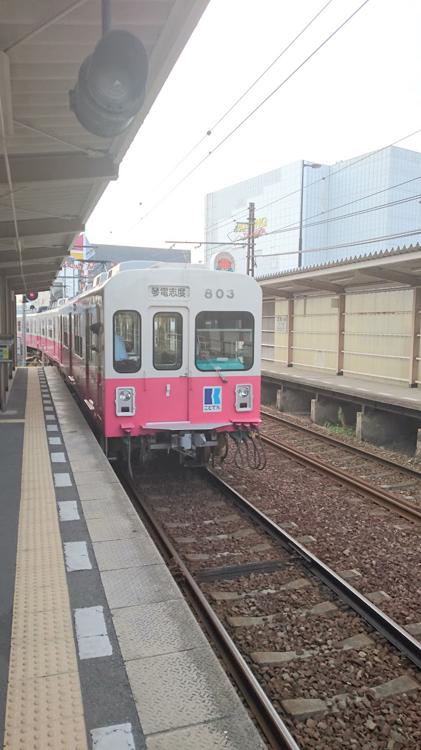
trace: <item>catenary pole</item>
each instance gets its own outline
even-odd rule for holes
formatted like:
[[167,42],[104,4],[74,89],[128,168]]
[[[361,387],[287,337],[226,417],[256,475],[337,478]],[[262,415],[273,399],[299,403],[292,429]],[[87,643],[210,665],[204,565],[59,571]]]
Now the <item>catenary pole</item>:
[[250,201],[249,205],[248,222],[247,245],[247,256],[246,271],[247,275],[254,276],[255,266],[255,203]]

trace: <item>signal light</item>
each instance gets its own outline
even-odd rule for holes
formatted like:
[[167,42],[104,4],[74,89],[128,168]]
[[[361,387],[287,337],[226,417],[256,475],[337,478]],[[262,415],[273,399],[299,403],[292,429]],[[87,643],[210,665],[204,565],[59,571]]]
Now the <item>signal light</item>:
[[113,137],[120,134],[128,127],[143,104],[148,72],[148,57],[142,42],[134,35],[124,30],[112,30],[103,36],[92,54],[85,59],[80,68],[77,85],[69,93],[70,107],[84,128],[90,132],[101,137]]
[[29,291],[23,297],[23,302],[25,303],[29,301],[35,301],[38,297],[38,293],[34,291]]

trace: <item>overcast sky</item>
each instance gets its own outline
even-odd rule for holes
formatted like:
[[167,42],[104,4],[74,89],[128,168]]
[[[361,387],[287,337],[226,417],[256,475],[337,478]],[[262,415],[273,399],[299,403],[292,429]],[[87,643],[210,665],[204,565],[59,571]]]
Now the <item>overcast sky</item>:
[[[209,4],[121,165],[119,181],[111,183],[88,223],[87,234],[91,242],[165,247],[165,240],[200,240],[204,238],[204,201],[206,193],[299,159],[333,163],[386,145],[421,127],[421,4],[415,0],[372,0],[264,106],[158,207],[154,208],[182,177],[222,140],[224,136],[361,4],[363,0],[333,0],[319,18],[230,115],[212,133],[168,179],[168,174],[314,15],[326,4],[326,0],[210,0]],[[399,144],[421,152],[421,135]]]

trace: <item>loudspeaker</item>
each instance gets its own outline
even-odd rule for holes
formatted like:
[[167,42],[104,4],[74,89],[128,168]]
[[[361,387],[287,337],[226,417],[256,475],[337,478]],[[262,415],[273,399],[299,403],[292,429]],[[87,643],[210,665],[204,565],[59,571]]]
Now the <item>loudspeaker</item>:
[[148,72],[148,56],[142,43],[135,35],[123,30],[112,30],[101,39],[92,54],[84,60],[79,71],[78,81],[74,89],[69,92],[70,107],[84,128],[90,132],[101,137],[113,137],[119,135],[128,127],[143,104]]

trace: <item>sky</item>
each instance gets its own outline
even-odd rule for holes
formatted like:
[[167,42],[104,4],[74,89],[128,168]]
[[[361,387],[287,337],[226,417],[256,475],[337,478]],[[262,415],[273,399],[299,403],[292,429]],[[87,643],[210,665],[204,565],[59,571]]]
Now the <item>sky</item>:
[[[213,127],[225,112],[325,4],[325,0],[211,0],[121,164],[119,179],[108,187],[86,226],[89,242],[165,247],[167,242],[200,241],[205,237],[205,194],[299,159],[331,164],[390,144],[421,127],[421,46],[418,39],[421,26],[421,4],[413,0],[371,0],[252,117],[219,147],[218,143],[358,7],[363,0],[332,0],[316,21],[237,106],[217,127]],[[421,152],[421,133],[398,145]],[[204,162],[186,180],[182,178],[204,158]],[[202,252],[196,249],[194,259],[199,260]],[[183,158],[199,142],[187,159]]]

